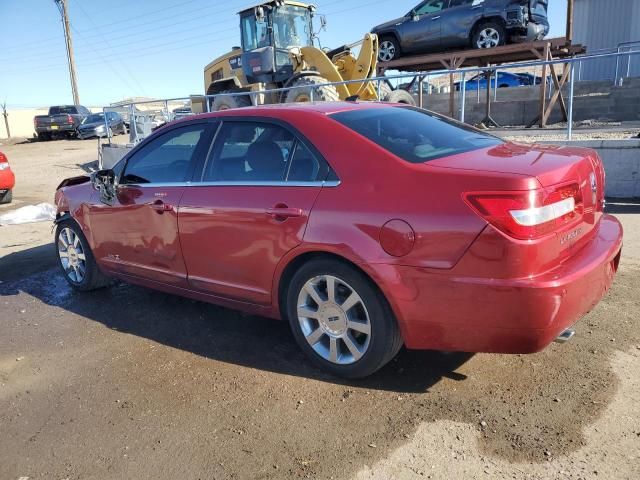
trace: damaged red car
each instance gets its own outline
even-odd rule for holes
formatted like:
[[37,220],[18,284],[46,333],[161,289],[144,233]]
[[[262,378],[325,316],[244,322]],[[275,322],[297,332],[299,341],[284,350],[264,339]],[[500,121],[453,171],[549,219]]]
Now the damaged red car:
[[574,324],[599,302],[613,281],[621,255],[622,229],[617,219],[604,212],[604,168],[597,154],[589,149],[509,143],[430,112],[412,107],[376,103],[334,102],[244,108],[197,116],[164,126],[129,152],[113,169],[63,181],[57,192],[56,251],[67,282],[80,291],[109,285],[112,278],[289,322],[296,340],[312,361],[334,374],[350,378],[368,376],[390,361],[401,348],[475,352],[530,353],[542,350],[553,341],[569,339]]

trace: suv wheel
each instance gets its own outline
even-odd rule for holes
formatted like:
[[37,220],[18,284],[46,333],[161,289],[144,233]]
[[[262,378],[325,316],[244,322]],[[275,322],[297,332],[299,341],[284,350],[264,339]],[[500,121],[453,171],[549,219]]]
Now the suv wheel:
[[379,45],[378,60],[382,62],[387,62],[399,58],[400,54],[400,48],[396,39],[392,37],[383,37],[381,40]]
[[506,36],[506,32],[504,27],[500,23],[491,21],[480,24],[475,30],[475,32],[472,38],[472,47],[477,49],[488,48],[493,48],[505,44]]
[[286,312],[296,341],[309,358],[319,366],[335,375],[347,378],[361,378],[372,374],[391,360],[401,348],[402,341],[397,323],[388,305],[380,293],[364,275],[351,266],[335,260],[319,259],[311,261],[298,270],[291,280],[286,299]]

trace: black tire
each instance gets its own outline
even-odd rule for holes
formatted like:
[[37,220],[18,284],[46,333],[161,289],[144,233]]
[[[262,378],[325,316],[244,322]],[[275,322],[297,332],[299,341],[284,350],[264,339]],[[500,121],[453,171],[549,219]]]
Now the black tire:
[[384,36],[380,38],[378,52],[378,60],[381,62],[386,62],[398,59],[401,55],[401,51],[399,43],[395,37],[391,36]]
[[12,190],[7,190],[5,193],[1,194],[0,195],[0,204],[7,204],[12,202]]
[[[337,376],[347,378],[361,378],[371,375],[393,359],[403,344],[399,328],[387,301],[373,283],[362,272],[343,262],[331,259],[316,259],[305,264],[292,276],[286,295],[286,315],[295,338],[300,347],[311,360],[321,368]],[[318,354],[306,339],[298,315],[298,299],[306,283],[310,280],[323,275],[330,275],[338,279],[359,295],[369,317],[370,331],[368,346],[361,357],[356,361],[345,364],[334,363]],[[346,344],[342,341],[339,351],[349,354]],[[330,341],[329,336],[323,337],[321,341],[316,341],[316,346],[324,340]]]
[[401,89],[397,89],[390,92],[384,100],[385,102],[403,104],[414,106],[417,104],[414,98],[410,93],[405,90]]
[[292,82],[291,87],[300,87],[287,91],[284,100],[285,103],[293,103],[315,101],[320,101],[324,102],[331,101],[339,101],[340,99],[336,88],[332,85],[322,85],[329,82],[323,77],[314,75],[301,77]]
[[[232,96],[221,95],[215,96],[211,104],[211,111],[216,111],[239,108],[247,107],[252,105],[251,99],[249,95],[243,96]],[[224,91],[219,94],[224,94],[233,93],[232,91]]]
[[504,26],[500,23],[496,21],[486,21],[481,23],[480,23],[474,28],[471,40],[472,48],[476,49],[487,48],[494,48],[498,46],[505,45],[506,41],[506,31]]
[[[79,291],[89,291],[109,286],[113,281],[101,272],[96,262],[87,240],[78,224],[73,219],[69,218],[58,223],[56,229],[54,247],[56,251],[56,255],[64,277],[73,288]],[[61,248],[63,248],[63,242],[61,239],[61,235],[66,229],[70,229],[78,238],[85,257],[85,267],[83,279],[78,280],[73,278],[63,265],[63,261],[59,253]]]

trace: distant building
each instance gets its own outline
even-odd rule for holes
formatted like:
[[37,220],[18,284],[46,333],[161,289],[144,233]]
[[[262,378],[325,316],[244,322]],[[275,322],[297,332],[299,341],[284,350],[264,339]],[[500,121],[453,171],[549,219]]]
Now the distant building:
[[[595,54],[610,51],[616,51],[620,45],[622,51],[640,51],[640,0],[575,0],[574,9],[574,33],[573,42],[587,46],[587,53]],[[640,76],[640,54],[636,55],[619,57],[618,62],[614,59],[605,59],[583,62],[580,72],[580,79],[585,80],[595,80],[616,79],[616,66],[618,80],[627,76],[627,70],[630,76]],[[636,45],[627,45],[634,41]]]

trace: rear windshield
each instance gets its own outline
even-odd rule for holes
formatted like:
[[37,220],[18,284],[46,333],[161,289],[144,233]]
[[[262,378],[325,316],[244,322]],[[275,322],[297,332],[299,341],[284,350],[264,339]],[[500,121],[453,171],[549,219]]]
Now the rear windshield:
[[49,115],[68,114],[77,114],[77,110],[75,106],[52,106],[49,111]]
[[411,107],[389,107],[346,111],[334,114],[331,117],[351,129],[401,158],[412,163],[422,163],[434,159],[497,145],[505,142],[495,137],[478,131],[431,112]]
[[82,122],[86,124],[100,122],[104,122],[105,119],[103,114],[94,114],[84,118],[86,119]]

